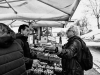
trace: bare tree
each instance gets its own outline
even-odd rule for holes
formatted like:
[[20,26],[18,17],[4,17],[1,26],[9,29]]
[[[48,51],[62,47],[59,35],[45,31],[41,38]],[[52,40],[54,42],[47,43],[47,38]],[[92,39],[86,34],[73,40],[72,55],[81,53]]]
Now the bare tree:
[[[85,5],[91,9],[93,14],[97,20],[97,25],[99,30],[100,29],[100,25],[99,21],[100,17],[100,0],[88,0],[89,2],[89,4],[87,5]],[[89,12],[89,10],[86,11]]]
[[77,24],[75,25],[79,26],[80,30],[80,34],[82,35],[89,32],[90,28],[87,27],[90,26],[89,21],[88,23],[88,18],[85,16],[83,17],[75,23]]

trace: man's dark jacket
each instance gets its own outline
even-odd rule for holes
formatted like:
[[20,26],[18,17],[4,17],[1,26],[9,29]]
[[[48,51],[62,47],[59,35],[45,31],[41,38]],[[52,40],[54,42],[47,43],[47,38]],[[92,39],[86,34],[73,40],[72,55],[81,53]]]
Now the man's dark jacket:
[[18,33],[17,35],[16,33],[16,38],[17,42],[21,45],[22,48],[24,53],[23,52],[25,59],[26,65],[26,69],[31,69],[33,61],[32,58],[32,54],[31,56],[29,45],[27,41],[28,37],[23,36],[22,34]]
[[82,72],[84,72],[80,64],[78,63],[81,61],[81,57],[82,53],[81,50],[82,46],[80,41],[77,39],[80,37],[74,36],[70,38],[69,37],[68,43],[67,43],[63,46],[63,50],[58,56],[62,58],[62,63],[63,73],[66,75],[84,75],[84,73]]

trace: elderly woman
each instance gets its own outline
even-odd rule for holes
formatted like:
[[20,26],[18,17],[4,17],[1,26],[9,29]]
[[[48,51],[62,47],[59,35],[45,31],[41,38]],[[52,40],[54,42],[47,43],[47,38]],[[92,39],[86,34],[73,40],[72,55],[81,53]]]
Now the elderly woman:
[[21,47],[15,40],[15,33],[6,25],[2,23],[0,23],[0,75],[27,75],[25,65],[25,61],[24,63],[23,56],[22,51],[23,51]]
[[77,27],[75,26],[71,26],[66,33],[68,38],[68,42],[61,48],[62,47],[58,47],[58,51],[57,55],[61,58],[62,58],[62,63],[63,75],[84,75],[84,72],[80,64],[79,63],[81,60],[81,46],[82,48],[81,43],[78,39],[77,41],[77,39],[73,40],[75,38],[79,38],[79,31]]

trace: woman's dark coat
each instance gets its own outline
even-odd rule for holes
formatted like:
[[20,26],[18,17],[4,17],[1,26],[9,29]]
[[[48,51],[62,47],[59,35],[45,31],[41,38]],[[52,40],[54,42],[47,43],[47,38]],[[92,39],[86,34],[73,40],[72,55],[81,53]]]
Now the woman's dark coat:
[[24,51],[22,49],[14,39],[15,38],[14,35],[13,31],[11,32],[5,36],[1,37],[0,38],[0,75],[27,75],[25,65],[25,61],[24,63],[22,51]]
[[82,48],[81,43],[79,40],[75,39],[76,38],[78,37],[76,36],[73,37],[71,37],[68,41],[68,43],[63,46],[63,50],[58,56],[62,58],[62,63],[63,73],[66,75],[84,75],[83,69],[82,68],[80,64],[79,63],[81,60],[81,54],[82,56],[81,51],[81,46]]

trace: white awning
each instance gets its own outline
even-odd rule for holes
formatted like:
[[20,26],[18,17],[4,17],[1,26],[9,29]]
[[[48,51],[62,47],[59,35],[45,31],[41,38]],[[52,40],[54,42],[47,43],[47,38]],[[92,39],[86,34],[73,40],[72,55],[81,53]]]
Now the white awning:
[[[1,0],[0,3],[0,21],[9,20],[22,20],[20,21],[25,20],[32,21],[33,23],[33,19],[35,21],[37,21],[37,23],[40,21],[67,21],[71,18],[75,11],[80,1],[81,0]],[[43,25],[44,24],[40,24],[39,22],[39,25]],[[45,24],[49,25],[48,23]],[[52,25],[53,26],[55,23]]]

